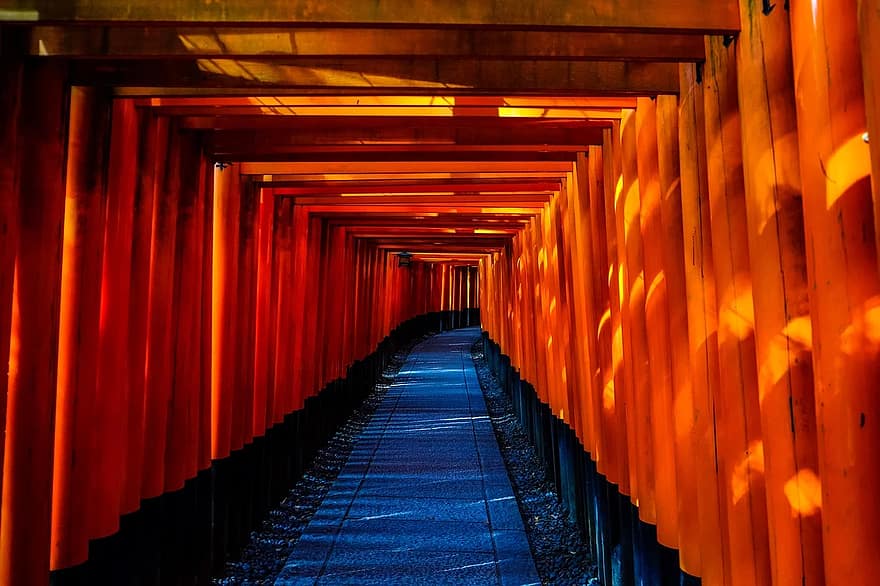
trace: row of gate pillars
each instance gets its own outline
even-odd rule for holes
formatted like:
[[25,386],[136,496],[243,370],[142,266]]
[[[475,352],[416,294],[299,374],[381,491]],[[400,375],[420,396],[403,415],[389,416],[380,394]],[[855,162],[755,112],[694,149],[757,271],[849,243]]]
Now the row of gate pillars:
[[163,585],[190,586],[207,584],[222,571],[226,562],[239,553],[253,531],[281,501],[309,467],[315,456],[373,389],[392,358],[402,347],[427,334],[479,323],[478,309],[425,314],[403,323],[388,336],[371,355],[349,367],[346,377],[332,382],[317,395],[306,400],[303,409],[290,414],[265,434],[226,458],[213,461],[211,466],[186,483],[183,489],[144,501],[137,512],[122,517],[118,534],[90,542],[89,560],[83,565],[53,572],[50,580],[53,586],[80,586],[115,585],[146,586]]
[[548,480],[552,481],[571,521],[577,524],[596,564],[598,581],[607,586],[629,586],[639,584],[658,586],[699,586],[701,580],[680,570],[677,550],[663,546],[657,540],[656,526],[640,521],[637,508],[628,496],[619,492],[618,487],[597,471],[596,465],[570,426],[552,413],[550,406],[540,401],[532,383],[521,379],[518,371],[511,366],[510,358],[501,352],[499,345],[484,332],[482,339],[483,352],[501,387],[511,401],[518,420],[546,468]]

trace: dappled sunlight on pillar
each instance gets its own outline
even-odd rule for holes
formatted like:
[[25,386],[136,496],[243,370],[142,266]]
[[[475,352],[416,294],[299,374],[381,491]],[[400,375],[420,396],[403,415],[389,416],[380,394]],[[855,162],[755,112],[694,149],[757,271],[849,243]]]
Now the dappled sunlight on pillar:
[[802,469],[784,484],[784,493],[791,507],[792,517],[808,517],[820,513],[822,506],[822,491],[821,482],[815,471],[808,469]]

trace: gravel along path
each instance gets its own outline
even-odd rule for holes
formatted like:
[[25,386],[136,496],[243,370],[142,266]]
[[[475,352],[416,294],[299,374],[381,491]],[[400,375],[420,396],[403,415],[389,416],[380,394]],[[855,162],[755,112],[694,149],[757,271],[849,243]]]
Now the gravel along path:
[[227,562],[223,573],[213,578],[212,583],[219,586],[255,586],[272,585],[280,572],[302,533],[321,503],[348,458],[359,435],[370,421],[374,412],[412,349],[420,340],[415,340],[397,353],[392,359],[373,391],[334,435],[326,446],[319,451],[310,467],[276,509],[271,510],[259,529],[251,533],[251,539],[237,558]]
[[515,414],[512,404],[492,373],[482,352],[482,341],[477,341],[471,351],[490,417],[519,504],[538,573],[543,584],[562,585],[597,585],[596,569],[587,544],[583,539],[577,525],[569,520],[552,483],[548,481],[545,466],[537,456]]

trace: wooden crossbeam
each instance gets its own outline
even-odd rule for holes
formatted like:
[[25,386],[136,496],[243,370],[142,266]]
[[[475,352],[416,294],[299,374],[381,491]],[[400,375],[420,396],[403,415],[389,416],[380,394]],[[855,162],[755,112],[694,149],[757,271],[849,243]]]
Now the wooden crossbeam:
[[450,29],[326,28],[223,27],[219,28],[167,28],[124,26],[36,26],[31,31],[29,49],[30,55],[75,58],[140,58],[161,59],[235,57],[273,59],[329,56],[346,57],[434,57],[524,59],[607,60],[691,62],[702,60],[705,54],[702,34],[596,32]]
[[228,130],[215,132],[210,141],[210,150],[216,154],[255,155],[260,153],[273,154],[349,150],[353,147],[372,149],[376,152],[396,152],[416,150],[428,151],[444,151],[454,148],[463,152],[476,150],[517,151],[536,152],[558,150],[569,152],[573,149],[583,151],[590,145],[602,143],[602,128],[523,128],[516,126],[509,128],[412,128],[396,126],[389,128],[346,128],[324,129],[318,132],[296,132],[289,130]]
[[352,59],[302,59],[291,63],[275,60],[200,59],[196,61],[116,60],[86,60],[73,62],[71,69],[72,83],[82,85],[89,84],[140,87],[139,94],[149,94],[149,88],[165,87],[192,88],[257,92],[277,92],[284,88],[295,89],[298,94],[308,90],[400,93],[406,91],[437,93],[441,91],[511,93],[536,92],[587,95],[641,95],[674,94],[678,92],[678,71],[675,63],[555,61],[439,58],[435,59],[397,59],[377,58],[372,60]]
[[206,2],[202,0],[13,0],[5,2],[0,16],[1,20],[55,23],[73,23],[138,22],[169,25],[181,23],[216,24],[257,23],[300,25],[313,24],[380,25],[433,25],[495,27],[567,27],[648,31],[663,29],[704,33],[728,33],[739,29],[738,3],[734,0],[716,0],[709,6],[702,0],[677,0],[672,6],[668,0],[592,0],[588,2],[553,0],[537,3],[500,0],[443,1],[383,0],[372,2],[357,0],[226,0],[222,2]]
[[240,165],[242,175],[269,175],[280,174],[295,175],[300,174],[307,175],[319,173],[325,174],[352,173],[368,174],[397,173],[430,173],[445,172],[449,173],[512,172],[530,173],[535,172],[554,172],[563,174],[571,170],[572,164],[561,162],[507,161],[485,161],[473,160],[452,163],[445,161],[389,162],[247,162]]
[[410,108],[505,108],[526,109],[537,108],[545,110],[560,109],[606,109],[635,108],[638,102],[634,97],[614,96],[604,96],[498,95],[474,96],[440,95],[261,95],[246,96],[184,97],[157,97],[138,99],[136,105],[144,107],[164,108],[205,107],[210,108],[255,106],[273,108],[393,108],[398,112]]

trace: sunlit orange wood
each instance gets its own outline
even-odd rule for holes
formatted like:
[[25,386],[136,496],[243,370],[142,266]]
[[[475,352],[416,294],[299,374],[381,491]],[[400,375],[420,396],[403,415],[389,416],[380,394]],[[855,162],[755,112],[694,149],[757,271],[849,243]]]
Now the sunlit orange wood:
[[880,441],[880,402],[876,389],[880,374],[880,346],[879,342],[880,286],[869,173],[871,166],[869,147],[862,138],[866,127],[856,1],[830,2],[819,0],[811,5],[792,4],[791,28],[807,255],[807,270],[811,313],[821,493],[810,498],[822,507],[825,572],[828,579],[841,584],[869,583],[880,571],[880,558],[874,553],[880,540],[880,505],[872,488],[880,483],[875,447]]
[[37,62],[24,66],[21,86],[20,119],[29,121],[27,125],[19,125],[15,156],[8,164],[14,164],[18,178],[17,188],[13,193],[16,203],[16,250],[9,359],[5,446],[0,524],[0,583],[16,586],[27,586],[44,583],[49,572],[55,393],[56,389],[58,322],[60,296],[62,228],[64,219],[64,177],[67,98],[64,65],[52,62]]
[[102,265],[106,208],[106,171],[104,160],[109,145],[110,101],[107,95],[93,88],[73,88],[70,97],[70,124],[68,142],[64,235],[58,351],[58,375],[55,422],[55,448],[52,517],[52,569],[64,568],[82,563],[88,558],[88,542],[95,528],[97,502],[93,500],[94,453],[99,442],[108,439],[97,435],[93,412],[96,406],[95,386],[97,377]]
[[603,142],[603,170],[606,236],[608,245],[609,267],[608,281],[611,325],[611,347],[613,386],[603,388],[602,407],[607,423],[609,447],[609,466],[606,473],[611,482],[618,485],[618,489],[622,494],[631,496],[633,488],[629,457],[629,443],[627,437],[627,406],[629,398],[629,380],[625,373],[624,358],[624,339],[622,325],[623,303],[623,265],[625,261],[625,249],[621,218],[617,211],[623,184],[620,154],[620,135],[619,126],[610,131],[606,131]]
[[742,169],[742,143],[736,95],[736,75],[733,46],[725,47],[722,38],[708,38],[707,43],[707,62],[704,72],[709,199],[718,309],[718,341],[720,384],[716,402],[719,427],[719,455],[721,459],[722,511],[726,514],[727,526],[724,537],[730,553],[730,579],[732,584],[742,583],[767,584],[770,579],[766,500],[764,486],[764,454],[760,415],[755,351],[753,285],[749,262],[748,237]]
[[[679,113],[679,135],[683,234],[685,245],[685,275],[689,348],[693,382],[693,408],[688,405],[689,394],[684,394],[676,407],[676,435],[691,434],[693,455],[689,460],[686,443],[676,454],[676,473],[679,480],[679,508],[693,508],[696,501],[699,515],[698,541],[682,542],[680,550],[683,569],[693,575],[700,574],[705,584],[724,584],[725,565],[729,564],[722,542],[722,520],[718,476],[716,398],[719,384],[717,345],[717,311],[707,171],[703,86],[697,79],[695,65],[682,65],[680,69],[681,87]],[[697,500],[683,501],[688,493]]]
[[576,362],[576,373],[575,384],[579,386],[580,403],[578,407],[580,412],[572,415],[579,419],[579,426],[583,431],[582,443],[597,462],[605,456],[600,456],[602,443],[599,438],[599,430],[594,413],[597,405],[596,397],[601,393],[600,378],[598,374],[598,338],[596,334],[596,297],[594,273],[601,269],[594,264],[592,231],[590,225],[592,207],[590,182],[594,179],[589,173],[585,156],[581,154],[571,176],[567,191],[569,198],[567,204],[570,209],[570,231],[572,243],[572,258],[569,280],[573,281],[572,320],[574,331],[572,342],[576,351],[573,357]]
[[236,337],[238,311],[237,307],[240,217],[241,179],[239,165],[224,166],[216,165],[214,172],[214,190],[213,245],[212,258],[213,268],[212,291],[212,374],[211,378],[212,400],[212,459],[225,458],[233,446],[233,406],[235,401],[237,368]]
[[661,216],[661,194],[659,178],[658,143],[656,101],[648,98],[639,98],[636,114],[637,154],[640,200],[639,220],[644,247],[645,325],[649,365],[651,401],[650,405],[653,452],[650,456],[655,470],[654,480],[656,507],[657,540],[663,545],[674,549],[678,544],[678,523],[675,475],[664,473],[675,469],[672,372],[670,341],[670,325],[667,290],[668,286],[664,254],[664,234]]
[[743,25],[737,52],[739,103],[742,120],[743,159],[751,273],[754,281],[755,336],[765,469],[771,567],[773,584],[823,584],[821,507],[811,499],[819,494],[818,463],[812,365],[812,346],[796,117],[791,56],[791,41],[788,13],[775,9],[768,15],[741,5]]
[[679,102],[676,96],[657,96],[657,111],[658,178],[661,201],[660,206],[664,271],[667,291],[669,318],[669,348],[672,372],[672,393],[670,398],[671,436],[674,448],[676,488],[677,502],[669,505],[677,510],[679,560],[681,569],[692,575],[699,574],[699,510],[693,504],[698,502],[694,458],[694,438],[692,432],[693,397],[691,364],[687,324],[687,311],[688,303],[686,287],[684,242],[679,143]]
[[624,335],[628,337],[630,354],[624,354],[632,384],[632,418],[628,420],[629,434],[633,442],[633,451],[638,490],[637,499],[633,502],[639,507],[639,518],[647,523],[656,524],[655,475],[652,400],[652,379],[645,374],[650,373],[645,303],[646,293],[643,244],[640,219],[641,189],[638,165],[637,138],[639,122],[637,112],[629,111],[621,121],[621,154],[623,183],[622,200],[618,205],[623,215],[623,230],[626,251],[625,278]]
[[165,483],[165,450],[168,438],[169,404],[174,373],[174,343],[173,326],[175,322],[174,273],[181,174],[179,159],[181,152],[180,136],[165,118],[159,118],[157,126],[156,156],[153,169],[155,174],[152,243],[151,248],[144,402],[144,461],[142,483],[142,498],[153,498],[163,494]]
[[858,34],[860,41],[866,119],[867,125],[867,138],[870,143],[870,137],[874,139],[870,149],[871,155],[871,171],[874,209],[875,233],[875,247],[880,250],[880,137],[880,88],[880,75],[877,71],[877,64],[880,59],[880,10],[872,0],[858,0]]
[[590,147],[587,160],[580,154],[577,161],[579,176],[584,168],[589,180],[589,234],[593,266],[590,276],[594,302],[592,331],[595,332],[596,346],[596,371],[592,390],[590,415],[593,434],[590,450],[600,473],[607,474],[606,462],[609,457],[607,440],[608,426],[604,401],[606,389],[613,393],[613,360],[612,351],[613,337],[610,302],[609,280],[610,270],[606,228],[604,160],[602,147]]

